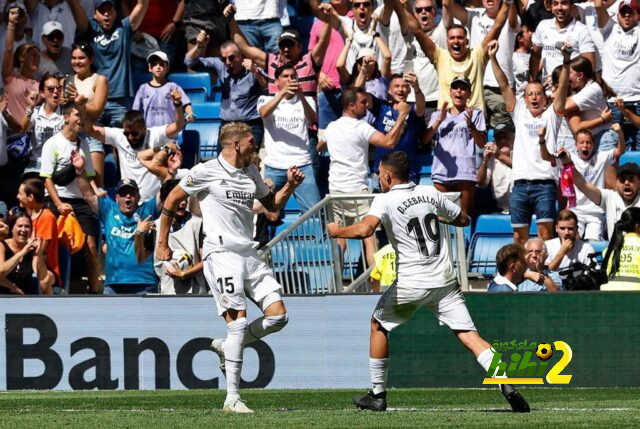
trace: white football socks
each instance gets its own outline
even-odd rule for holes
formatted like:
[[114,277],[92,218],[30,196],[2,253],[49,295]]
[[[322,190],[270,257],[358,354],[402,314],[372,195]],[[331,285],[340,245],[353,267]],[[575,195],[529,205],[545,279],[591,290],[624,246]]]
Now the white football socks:
[[244,346],[251,343],[270,334],[280,331],[288,324],[288,315],[286,314],[275,316],[264,316],[254,320],[248,327],[244,336]]
[[227,393],[226,402],[230,402],[239,399],[239,389],[240,375],[242,366],[243,354],[243,341],[247,325],[247,319],[244,317],[227,324],[228,335],[224,343],[225,365],[226,371]]
[[374,394],[378,394],[384,392],[386,389],[386,384],[389,365],[389,358],[384,358],[380,359],[374,358],[370,358],[369,365],[370,375],[373,388],[372,390]]
[[[477,356],[477,361],[483,368],[486,373],[489,369],[494,356],[494,352],[490,348],[486,349]],[[506,378],[506,375],[495,375],[494,378]],[[499,389],[503,385],[498,385]]]

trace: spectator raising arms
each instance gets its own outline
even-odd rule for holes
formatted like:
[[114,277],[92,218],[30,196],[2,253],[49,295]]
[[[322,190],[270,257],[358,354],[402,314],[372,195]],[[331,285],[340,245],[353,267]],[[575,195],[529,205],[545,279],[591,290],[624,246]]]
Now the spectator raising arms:
[[[570,54],[565,45],[562,49],[564,60],[559,82],[552,105],[547,107],[547,99],[542,84],[535,82],[528,83],[523,97],[516,98],[514,91],[496,60],[497,42],[492,42],[488,49],[495,75],[500,85],[507,109],[510,113],[516,128],[512,161],[512,177],[514,184],[510,202],[511,222],[514,229],[514,242],[523,243],[528,239],[531,215],[536,213],[539,235],[546,240],[551,240],[553,223],[556,216],[556,192],[558,175],[554,165],[542,159],[539,144],[546,144],[549,153],[556,153],[556,139],[565,106],[569,85],[569,74]],[[545,135],[539,136],[537,131],[541,128],[545,128]]]

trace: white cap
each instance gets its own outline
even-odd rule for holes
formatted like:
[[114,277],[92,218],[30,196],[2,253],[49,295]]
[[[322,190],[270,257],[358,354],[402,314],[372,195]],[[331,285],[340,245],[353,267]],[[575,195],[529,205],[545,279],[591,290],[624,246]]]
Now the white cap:
[[149,63],[152,57],[157,57],[163,61],[164,61],[169,64],[169,59],[166,53],[162,51],[158,50],[151,53],[147,56],[147,63]]
[[42,30],[42,35],[47,36],[56,31],[60,31],[64,36],[64,31],[63,27],[61,23],[57,21],[48,21],[43,25]]
[[369,56],[375,56],[375,52],[373,49],[364,47],[359,49],[356,60]]

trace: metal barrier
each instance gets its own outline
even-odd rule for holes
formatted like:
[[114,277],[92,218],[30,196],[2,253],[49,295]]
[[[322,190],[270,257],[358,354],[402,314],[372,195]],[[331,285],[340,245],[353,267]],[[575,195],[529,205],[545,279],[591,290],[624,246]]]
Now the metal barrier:
[[[367,267],[365,248],[363,240],[346,239],[344,249],[339,248],[337,240],[330,239],[326,231],[326,225],[334,220],[334,212],[339,216],[343,225],[347,224],[348,216],[359,218],[366,215],[369,201],[376,195],[366,194],[346,194],[342,195],[328,195],[281,232],[260,251],[261,256],[273,271],[277,279],[283,286],[285,294],[310,294],[370,292],[369,275],[373,267]],[[463,290],[468,290],[466,247],[463,229],[440,224],[441,232],[450,242],[453,265],[456,270],[459,283]],[[457,203],[459,199],[459,193],[446,193],[447,197]],[[450,233],[454,230],[453,241]],[[459,265],[465,269],[458,270]]]

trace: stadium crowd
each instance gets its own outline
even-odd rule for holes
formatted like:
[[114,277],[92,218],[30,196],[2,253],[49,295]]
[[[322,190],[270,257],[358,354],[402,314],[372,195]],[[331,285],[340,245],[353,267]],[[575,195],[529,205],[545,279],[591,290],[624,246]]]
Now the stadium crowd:
[[[472,0],[468,1],[436,0],[330,0],[288,5],[278,0],[236,0],[232,3],[200,0],[21,0],[1,3],[0,48],[3,94],[0,98],[0,294],[50,294],[68,288],[71,293],[208,293],[202,270],[202,220],[196,198],[180,205],[170,229],[171,262],[154,260],[155,232],[163,201],[187,171],[177,136],[197,118],[187,92],[169,78],[173,72],[206,71],[219,86],[221,123],[246,122],[252,129],[256,152],[255,162],[262,165],[266,185],[278,189],[287,181],[287,167],[297,165],[306,177],[293,196],[304,213],[327,195],[379,192],[378,167],[383,155],[393,150],[404,150],[412,161],[411,178],[415,183],[431,183],[442,192],[460,192],[461,209],[472,216],[488,213],[510,213],[514,242],[496,255],[498,272],[488,291],[563,291],[563,270],[575,262],[588,264],[593,242],[615,238],[618,259],[624,234],[633,234],[640,227],[624,209],[640,206],[640,168],[633,162],[619,163],[625,153],[640,150],[640,4],[635,0]],[[262,244],[269,240],[268,227],[280,217],[256,203],[256,239]],[[369,210],[367,201],[337,207],[335,215],[354,223]],[[288,26],[289,14],[311,13],[317,18],[306,29]],[[115,185],[106,183],[108,159],[115,159],[120,179]],[[375,236],[365,242],[368,264],[374,264]],[[133,75],[148,71],[149,80],[136,88]],[[537,224],[538,238],[528,239],[532,218]]]

